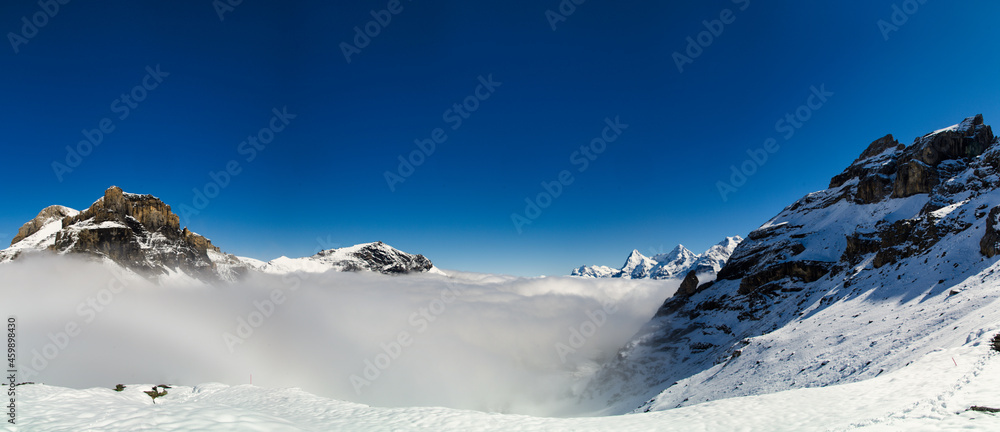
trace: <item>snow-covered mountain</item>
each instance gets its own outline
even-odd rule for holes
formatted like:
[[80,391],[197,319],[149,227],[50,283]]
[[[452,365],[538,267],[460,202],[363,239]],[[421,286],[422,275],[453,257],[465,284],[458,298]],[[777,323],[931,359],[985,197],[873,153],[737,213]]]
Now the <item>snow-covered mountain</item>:
[[1000,146],[981,116],[976,116],[918,138],[909,146],[900,145],[891,135],[876,140],[842,173],[833,177],[827,190],[808,194],[754,231],[733,250],[714,283],[704,283],[666,300],[653,319],[597,373],[583,396],[614,412],[669,409],[718,399],[861,381],[895,371],[939,349],[975,345],[1000,328],[993,311],[1000,296],[1000,230]]
[[400,274],[414,272],[423,272],[442,273],[427,259],[421,255],[412,255],[400,251],[380,241],[336,249],[323,250],[310,257],[294,258],[282,257],[263,263],[259,261],[254,262],[244,260],[256,269],[266,273],[276,273],[281,274],[301,271],[319,273],[331,270],[342,271],[370,271],[388,274]]
[[738,236],[730,237],[711,247],[702,254],[695,254],[682,245],[678,245],[668,253],[646,257],[637,250],[633,250],[622,267],[617,269],[605,266],[583,266],[573,270],[570,275],[584,277],[608,277],[632,279],[667,279],[682,278],[692,271],[699,275],[701,279],[709,280],[718,272],[737,246],[743,239]]
[[154,196],[128,193],[113,185],[87,209],[81,212],[67,207],[55,205],[45,208],[32,220],[23,225],[9,248],[0,251],[0,265],[34,253],[71,254],[100,261],[126,272],[152,279],[182,277],[208,282],[238,280],[250,271],[273,273],[343,271],[369,271],[391,274],[418,272],[440,272],[423,256],[404,253],[381,242],[363,244],[347,248],[324,250],[311,257],[293,258],[282,257],[268,262],[226,254],[204,237],[180,226],[178,217],[169,206]]

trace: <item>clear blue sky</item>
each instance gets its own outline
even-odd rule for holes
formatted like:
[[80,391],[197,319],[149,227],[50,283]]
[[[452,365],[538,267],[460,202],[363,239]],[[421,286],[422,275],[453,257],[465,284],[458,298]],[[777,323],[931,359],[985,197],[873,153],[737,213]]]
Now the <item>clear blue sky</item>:
[[[908,145],[916,136],[982,112],[988,123],[999,120],[1000,39],[995,30],[1000,5],[990,1],[926,2],[885,40],[876,22],[892,19],[894,1],[842,2],[736,2],[586,1],[552,29],[545,10],[557,11],[559,1],[401,1],[402,8],[348,64],[340,46],[389,1],[328,2],[244,1],[220,19],[210,0],[158,2],[145,1],[69,2],[22,44],[0,46],[2,147],[0,234],[7,243],[18,227],[50,203],[85,209],[110,185],[158,196],[178,210],[234,159],[242,170],[203,210],[184,221],[228,252],[262,259],[313,254],[321,237],[330,246],[381,240],[406,251],[425,254],[442,268],[525,275],[564,274],[581,264],[620,265],[633,248],[648,254],[681,243],[698,252],[728,235],[745,235],[802,195],[823,188],[873,140],[889,132]],[[575,180],[520,234],[510,217],[567,169]],[[405,181],[390,190],[384,175],[439,126],[448,136]],[[716,186],[771,136],[781,147],[724,202]],[[115,129],[60,182],[51,167],[106,117]],[[601,134],[605,118],[618,116],[629,127],[582,171],[570,160],[574,152]],[[834,93],[789,140],[774,128],[777,121],[807,102],[813,85]],[[735,19],[679,73],[674,57],[726,8]],[[240,143],[269,124],[273,107],[298,115],[250,162]],[[445,111],[475,92],[481,75],[503,83],[454,131]],[[22,35],[23,21],[42,10],[35,0],[11,0],[0,4],[0,31]],[[170,74],[124,117],[119,96],[142,84],[148,65]]]

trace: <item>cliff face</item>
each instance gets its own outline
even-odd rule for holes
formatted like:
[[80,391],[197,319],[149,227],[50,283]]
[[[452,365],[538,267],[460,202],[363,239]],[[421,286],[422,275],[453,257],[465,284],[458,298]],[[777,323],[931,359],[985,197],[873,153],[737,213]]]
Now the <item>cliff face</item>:
[[[954,203],[956,195],[967,192],[978,194],[996,188],[991,177],[1000,165],[1000,149],[991,146],[996,140],[989,125],[984,125],[982,115],[966,118],[960,124],[918,137],[910,147],[902,146],[889,135],[872,142],[854,163],[831,180],[829,189],[809,195],[790,206],[777,219],[785,223],[768,223],[748,235],[748,240],[739,245],[718,275],[719,279],[740,280],[740,294],[769,290],[768,284],[786,277],[795,277],[806,282],[811,282],[852,263],[867,252],[876,252],[875,265],[879,267],[926,250],[946,234],[964,230],[969,224],[945,225],[934,223],[934,211]],[[827,249],[823,254],[814,250],[804,254],[809,237],[815,238],[817,233],[802,225],[791,222],[786,215],[824,212],[835,206],[856,211],[866,205],[900,202],[892,199],[909,197],[926,194],[928,198],[914,217],[903,220],[880,220],[870,227],[856,229],[845,224],[846,232],[825,232],[821,235],[844,236],[843,249],[836,254]]]
[[58,253],[72,253],[107,259],[144,276],[160,276],[175,269],[204,280],[217,280],[216,265],[208,255],[209,251],[220,252],[208,239],[179,227],[179,217],[171,211],[170,207],[154,196],[124,193],[120,188],[113,186],[105,191],[105,195],[87,209],[74,216],[65,217],[50,249]]
[[[596,375],[584,396],[627,412],[655,395],[651,406],[681,406],[724,397],[764,393],[796,387],[826,385],[869,378],[892,366],[889,357],[919,352],[933,345],[920,338],[951,328],[943,317],[964,315],[978,303],[950,297],[982,287],[969,285],[990,279],[1000,244],[1000,146],[980,114],[953,126],[919,137],[909,146],[902,146],[890,134],[871,143],[849,167],[832,179],[828,189],[804,196],[747,236],[735,249],[713,283],[697,286],[689,279],[680,294],[666,300],[653,319]],[[887,313],[902,321],[906,317],[914,327],[869,324],[886,320]],[[1000,293],[989,286],[982,294],[985,303]],[[822,332],[830,327],[839,333],[816,338],[810,331]],[[843,364],[831,363],[834,352]]]

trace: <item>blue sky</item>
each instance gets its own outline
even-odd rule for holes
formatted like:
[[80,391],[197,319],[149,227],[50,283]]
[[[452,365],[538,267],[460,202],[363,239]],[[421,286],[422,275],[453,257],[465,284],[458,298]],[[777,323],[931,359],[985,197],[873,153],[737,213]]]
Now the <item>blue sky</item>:
[[[370,25],[378,34],[346,61],[342,43],[353,43],[356,26],[363,29],[390,1],[328,2],[245,1],[220,16],[210,0],[167,2],[123,1],[66,3],[33,32],[21,19],[45,12],[37,1],[17,0],[0,4],[0,29],[17,42],[0,47],[3,172],[8,183],[0,191],[0,241],[9,242],[18,227],[50,203],[85,209],[110,185],[158,196],[178,211],[183,204],[196,210],[181,221],[230,253],[264,259],[312,254],[317,249],[380,240],[412,253],[423,253],[442,268],[523,275],[564,274],[583,263],[619,266],[633,248],[649,255],[681,243],[698,252],[729,235],[745,235],[805,193],[822,189],[872,141],[890,132],[907,145],[919,135],[983,112],[988,124],[1000,117],[997,104],[1000,39],[993,28],[1000,5],[986,1],[779,2],[714,0],[702,2],[585,1],[552,27],[545,11],[559,11],[560,1],[402,1],[386,25]],[[511,219],[565,170],[573,179],[520,233]],[[448,136],[401,183],[387,184],[385,172],[398,174],[399,156],[408,156],[438,127]],[[731,181],[731,166],[741,166],[770,137],[779,148],[723,201],[718,184]],[[67,163],[67,146],[75,147],[107,117],[109,134],[69,172],[54,173],[52,162]],[[272,124],[273,108],[295,115],[250,161],[247,138]],[[601,136],[609,118],[628,126],[581,170],[579,150]],[[240,171],[200,210],[194,190],[202,190],[233,160]],[[674,58],[706,29],[705,20],[718,33],[679,71]],[[810,102],[814,104],[789,138],[776,122]],[[487,98],[466,101],[489,76],[499,84]],[[456,129],[453,105],[463,101],[475,107]],[[895,5],[897,27],[885,39],[878,20],[892,21]],[[810,98],[814,86],[832,93],[825,102]],[[139,96],[142,102],[120,100],[123,93]],[[145,78],[158,65],[163,76]]]

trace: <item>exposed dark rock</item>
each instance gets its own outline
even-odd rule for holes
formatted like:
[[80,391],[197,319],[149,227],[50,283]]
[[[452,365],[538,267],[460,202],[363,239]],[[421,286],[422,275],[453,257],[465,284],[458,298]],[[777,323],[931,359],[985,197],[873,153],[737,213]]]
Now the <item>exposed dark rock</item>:
[[937,184],[938,186],[939,180],[936,170],[931,166],[919,160],[913,159],[903,164],[899,167],[893,187],[892,198],[903,198],[914,195],[924,193],[930,193]]
[[878,173],[862,178],[858,183],[854,197],[854,202],[861,204],[871,204],[881,201],[886,197],[891,194],[892,190],[893,182],[890,177],[884,174]]
[[872,238],[872,234],[864,234],[856,232],[846,237],[846,247],[841,259],[851,265],[858,264],[865,255],[878,252],[882,241],[876,236]]
[[1000,206],[991,209],[986,220],[986,231],[980,242],[980,250],[983,255],[990,258],[1000,254],[1000,234],[996,227],[1000,213]]
[[907,258],[924,252],[937,243],[946,232],[942,232],[933,221],[925,218],[920,220],[901,220],[883,226],[879,232],[881,243],[873,261],[873,267],[879,268],[887,264],[892,264],[903,258]]
[[125,194],[120,188],[113,186],[89,208],[72,217],[62,219],[62,230],[58,232],[52,249],[58,252],[82,254],[98,257],[105,257],[120,265],[144,276],[154,276],[163,274],[172,269],[180,269],[194,276],[209,280],[217,279],[215,265],[206,253],[210,249],[218,251],[208,239],[179,227],[179,217],[171,211],[170,206],[150,195]]
[[930,193],[939,182],[940,177],[936,168],[945,160],[969,160],[984,153],[989,146],[996,141],[990,126],[984,125],[982,115],[980,114],[966,119],[954,129],[935,132],[916,139],[913,145],[905,149],[898,159],[899,168],[893,189],[892,197],[900,198],[922,193]]
[[763,270],[743,277],[740,283],[740,287],[738,293],[742,295],[759,292],[761,288],[770,283],[788,277],[796,279],[806,283],[812,282],[824,276],[829,272],[831,265],[827,263],[803,261],[786,261]]
[[[388,274],[401,274],[413,272],[421,272],[430,270],[434,265],[422,255],[411,255],[392,248],[379,241],[365,246],[352,255],[364,261],[366,267],[357,266],[351,267],[348,271],[370,270]],[[321,257],[331,254],[336,250],[327,250],[316,254]]]
[[845,171],[831,179],[829,187],[834,188],[839,187],[851,179],[865,177],[874,174],[891,174],[895,166],[878,165],[874,167],[867,166],[870,159],[881,155],[890,149],[902,150],[905,147],[897,141],[889,134],[871,143],[853,163]]
[[696,292],[698,287],[699,281],[696,270],[692,270],[687,273],[680,286],[677,292],[677,295],[684,296],[691,296]]

